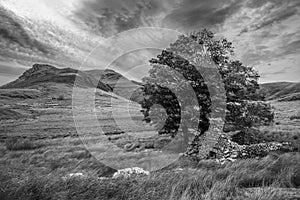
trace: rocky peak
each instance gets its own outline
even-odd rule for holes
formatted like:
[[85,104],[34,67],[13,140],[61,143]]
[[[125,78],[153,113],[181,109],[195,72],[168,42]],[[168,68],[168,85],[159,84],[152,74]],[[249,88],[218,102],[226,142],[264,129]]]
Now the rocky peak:
[[34,64],[32,67],[32,68],[34,71],[45,70],[49,70],[58,69],[56,67],[46,64]]
[[33,67],[27,70],[21,75],[19,79],[24,80],[30,78],[28,77],[33,77],[40,76],[52,73],[58,70],[58,68],[52,66],[47,64],[34,64]]

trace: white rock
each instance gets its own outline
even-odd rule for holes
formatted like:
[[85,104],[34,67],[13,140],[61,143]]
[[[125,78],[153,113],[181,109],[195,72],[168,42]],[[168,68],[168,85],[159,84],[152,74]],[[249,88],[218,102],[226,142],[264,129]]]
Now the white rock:
[[113,179],[123,177],[127,178],[131,176],[132,175],[142,174],[146,175],[150,175],[150,172],[142,169],[143,168],[136,167],[132,167],[134,168],[127,168],[120,170],[119,170],[113,174]]
[[82,173],[71,173],[66,176],[62,177],[63,180],[66,180],[73,177],[84,177],[84,174]]
[[84,176],[84,174],[82,173],[71,173],[70,172],[69,177],[73,177]]

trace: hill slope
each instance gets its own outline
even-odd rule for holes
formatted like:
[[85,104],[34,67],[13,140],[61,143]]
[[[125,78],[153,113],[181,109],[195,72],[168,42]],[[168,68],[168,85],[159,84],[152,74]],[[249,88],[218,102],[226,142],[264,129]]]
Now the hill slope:
[[122,97],[136,101],[140,98],[140,89],[141,85],[140,83],[131,81],[125,77],[111,69],[83,71],[77,70],[70,68],[66,68],[60,69],[50,65],[46,64],[34,64],[33,67],[26,71],[17,79],[5,85],[0,87],[2,90],[1,95],[3,92],[7,95],[8,91],[14,92],[15,89],[22,90],[35,89],[44,91],[48,91],[48,93],[57,94],[62,94],[65,92],[71,95],[72,87],[75,86],[85,88],[97,88],[107,92],[112,92]]
[[135,81],[132,81],[128,79],[119,73],[114,71],[115,70],[108,69],[104,69],[106,70],[94,70],[86,71],[84,72],[92,76],[97,80],[99,80],[104,83],[110,86],[114,93],[120,96],[133,101],[139,102],[141,98],[142,94],[141,93],[141,88],[142,84]]
[[275,82],[273,83],[269,83],[261,84],[260,87],[260,93],[264,94],[265,95],[267,100],[276,100],[287,101],[300,99],[300,83],[286,82]]
[[26,71],[16,80],[5,85],[1,87],[2,89],[23,88],[30,88],[34,86],[41,85],[48,83],[56,84],[65,84],[71,86],[75,85],[81,87],[96,87],[105,91],[111,91],[111,88],[106,84],[99,81],[99,82],[92,76],[84,72],[70,68],[59,69],[50,65],[44,64],[34,64],[32,68]]

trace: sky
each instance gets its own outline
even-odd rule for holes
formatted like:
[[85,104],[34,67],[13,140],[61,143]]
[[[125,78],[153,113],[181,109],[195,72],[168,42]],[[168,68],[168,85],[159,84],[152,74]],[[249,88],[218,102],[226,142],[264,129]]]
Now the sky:
[[[13,80],[34,63],[45,62],[52,64],[58,67],[70,67],[84,69],[105,68],[107,63],[117,54],[113,48],[118,48],[118,35],[123,37],[122,32],[137,28],[151,27],[171,29],[175,32],[186,33],[206,28],[211,30],[219,37],[224,37],[233,43],[235,50],[234,58],[242,61],[245,65],[254,67],[261,74],[260,82],[292,81],[296,82],[300,81],[300,0],[294,0],[204,0],[56,0],[0,0],[0,85]],[[160,52],[156,49],[141,50],[141,49],[121,56],[115,60],[109,67],[125,74],[130,78],[138,80],[147,73],[149,68],[148,60]],[[119,52],[126,52],[126,48],[133,49],[130,45],[140,42],[151,46],[150,42],[157,42],[152,46],[160,46],[170,39],[174,39],[174,35],[170,34],[168,39],[156,32],[143,32],[126,34],[127,45]],[[108,42],[108,38],[114,38]],[[82,60],[86,61],[83,66]],[[156,36],[161,38],[155,40]]]

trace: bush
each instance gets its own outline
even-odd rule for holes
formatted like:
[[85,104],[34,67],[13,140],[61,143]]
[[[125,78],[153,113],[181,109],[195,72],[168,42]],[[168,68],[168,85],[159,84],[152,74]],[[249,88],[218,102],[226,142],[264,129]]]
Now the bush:
[[65,100],[65,96],[64,95],[60,95],[58,96],[52,97],[52,100],[56,100],[61,101]]
[[36,149],[41,147],[43,145],[35,143],[27,139],[9,138],[11,139],[7,139],[5,143],[6,145],[7,150],[15,151],[24,150],[31,150]]
[[290,120],[300,119],[300,115],[294,115],[290,117]]
[[64,95],[59,95],[57,99],[57,100],[61,101],[66,99],[65,98]]
[[260,133],[261,132],[257,129],[253,128],[250,128],[240,131],[232,136],[232,141],[237,143],[241,145],[245,145],[256,144],[261,142],[258,136]]

